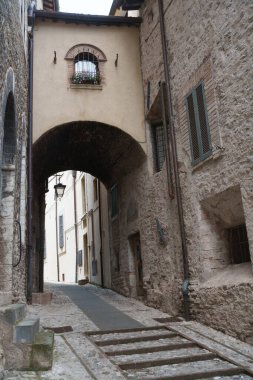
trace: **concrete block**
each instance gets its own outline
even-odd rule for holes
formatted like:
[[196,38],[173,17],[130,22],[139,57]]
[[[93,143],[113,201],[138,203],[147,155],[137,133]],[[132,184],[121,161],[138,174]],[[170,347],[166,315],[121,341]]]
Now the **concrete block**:
[[51,331],[46,331],[44,330],[39,332],[36,336],[32,346],[31,369],[34,370],[48,370],[52,368],[53,360],[54,333]]
[[5,307],[0,308],[0,318],[4,320],[6,322],[12,325],[14,325],[20,321],[25,318],[26,312],[26,305],[24,304],[12,304],[14,305],[9,305]]
[[19,323],[14,327],[14,342],[19,343],[32,343],[35,337],[39,330],[39,318],[35,319],[25,319]]
[[37,304],[46,305],[51,303],[52,299],[52,293],[50,292],[45,292],[43,293],[32,293],[32,304]]

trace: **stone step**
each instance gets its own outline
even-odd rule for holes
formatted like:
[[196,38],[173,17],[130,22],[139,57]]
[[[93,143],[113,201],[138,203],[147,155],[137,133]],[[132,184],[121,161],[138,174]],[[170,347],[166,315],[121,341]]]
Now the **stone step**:
[[106,333],[100,334],[101,333],[95,334],[93,334],[92,338],[95,342],[115,340],[132,338],[143,337],[149,337],[154,335],[157,336],[163,335],[166,333],[168,333],[168,329],[162,327],[158,328],[146,329],[136,329],[128,331],[128,330],[124,331],[120,330],[121,331],[111,331]]
[[134,370],[130,370],[124,371],[128,378],[134,379],[149,380],[153,379],[160,380],[190,380],[201,379],[210,377],[227,376],[231,376],[239,374],[243,372],[243,370],[232,364],[219,359],[215,359],[211,360],[208,360],[177,364],[149,367],[144,369]]
[[113,361],[122,369],[144,368],[163,365],[168,364],[174,364],[188,362],[192,362],[202,360],[213,359],[217,356],[207,350],[197,347],[189,349],[183,349],[155,352],[151,352],[144,354],[122,355],[113,357]]
[[12,325],[14,325],[18,323],[20,321],[25,318],[26,314],[26,305],[24,304],[14,304],[10,305],[3,307],[0,308],[0,318],[6,322]]
[[141,353],[143,349],[143,352],[149,352],[162,350],[162,347],[168,347],[165,349],[174,349],[188,347],[188,344],[192,344],[195,346],[196,344],[191,342],[187,339],[179,337],[171,337],[173,338],[158,339],[154,341],[139,342],[122,344],[114,345],[107,345],[103,347],[103,349],[107,355],[111,355],[130,354],[136,350]]
[[35,319],[25,319],[20,322],[15,326],[14,327],[14,342],[17,343],[32,343],[34,340],[36,334],[38,333],[39,329],[39,318]]
[[32,349],[31,364],[29,369],[36,370],[48,370],[52,368],[53,360],[54,333],[52,331],[46,330],[42,330],[36,334],[34,341],[32,345]]
[[175,337],[177,334],[170,332],[166,332],[168,333],[165,333],[157,335],[148,335],[138,336],[126,338],[117,338],[115,337],[114,339],[102,340],[95,341],[95,344],[100,347],[110,345],[114,345],[128,343],[142,342],[151,341],[157,341],[158,339],[165,338],[163,339],[168,338]]

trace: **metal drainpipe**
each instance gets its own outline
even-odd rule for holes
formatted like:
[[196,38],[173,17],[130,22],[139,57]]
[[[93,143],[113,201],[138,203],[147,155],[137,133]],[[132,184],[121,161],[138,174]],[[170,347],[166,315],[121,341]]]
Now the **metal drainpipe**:
[[171,142],[173,164],[175,180],[176,195],[180,229],[182,249],[183,260],[184,280],[182,286],[185,319],[190,320],[189,288],[189,270],[188,253],[186,241],[186,237],[183,214],[182,196],[181,193],[180,181],[177,163],[177,151],[175,130],[173,117],[171,85],[170,80],[170,71],[167,52],[166,39],[164,17],[164,13],[163,0],[158,0],[159,12],[160,26],[162,47],[165,78],[165,82],[168,96],[167,97],[168,108],[169,110],[168,114],[170,130]]
[[32,152],[33,130],[33,36],[34,18],[34,14],[32,17],[32,28],[31,32],[29,36],[29,72],[29,86],[28,109],[29,130],[28,133],[28,191],[27,198],[28,228],[28,234],[27,271],[27,301],[31,303],[32,297],[32,288],[33,282],[32,263],[33,247],[32,230],[32,201],[33,197],[32,180]]
[[101,183],[102,182],[98,181],[99,199],[99,222],[100,240],[100,259],[101,277],[101,286],[104,287],[104,282],[103,265],[103,245],[102,228],[102,218],[101,201]]
[[77,211],[76,192],[76,171],[73,170],[72,172],[73,180],[73,187],[74,205],[74,217],[75,235],[75,240],[76,256],[75,275],[75,281],[77,284],[78,280],[78,240],[77,221]]
[[[57,265],[57,281],[60,282],[60,272],[59,257],[58,240],[58,200],[56,194],[55,196],[55,229],[56,243],[56,247]],[[55,177],[56,181],[55,183],[57,186],[57,174]]]

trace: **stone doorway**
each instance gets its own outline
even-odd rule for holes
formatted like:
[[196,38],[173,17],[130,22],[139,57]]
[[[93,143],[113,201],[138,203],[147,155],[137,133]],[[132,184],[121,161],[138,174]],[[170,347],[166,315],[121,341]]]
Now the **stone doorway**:
[[142,296],[144,295],[143,282],[143,273],[142,258],[141,249],[140,234],[136,233],[129,238],[129,241],[132,253],[134,264],[135,269],[136,285],[136,295],[138,296]]

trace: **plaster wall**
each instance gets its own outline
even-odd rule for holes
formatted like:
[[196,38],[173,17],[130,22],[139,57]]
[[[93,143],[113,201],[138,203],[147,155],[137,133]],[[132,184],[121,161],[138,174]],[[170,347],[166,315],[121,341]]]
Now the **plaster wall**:
[[[143,93],[141,82],[139,38],[139,31],[138,27],[93,26],[66,24],[62,22],[43,21],[36,19],[34,33],[34,109],[33,115],[34,125],[34,142],[42,135],[55,126],[74,121],[95,121],[118,127],[129,134],[145,148],[145,139],[143,101]],[[107,56],[103,71],[102,86],[89,86],[89,89],[71,85],[68,70],[68,63],[65,58],[68,50],[79,44],[90,44],[100,49]],[[54,51],[56,51],[57,63],[53,64]],[[118,53],[118,66],[114,65]]]

